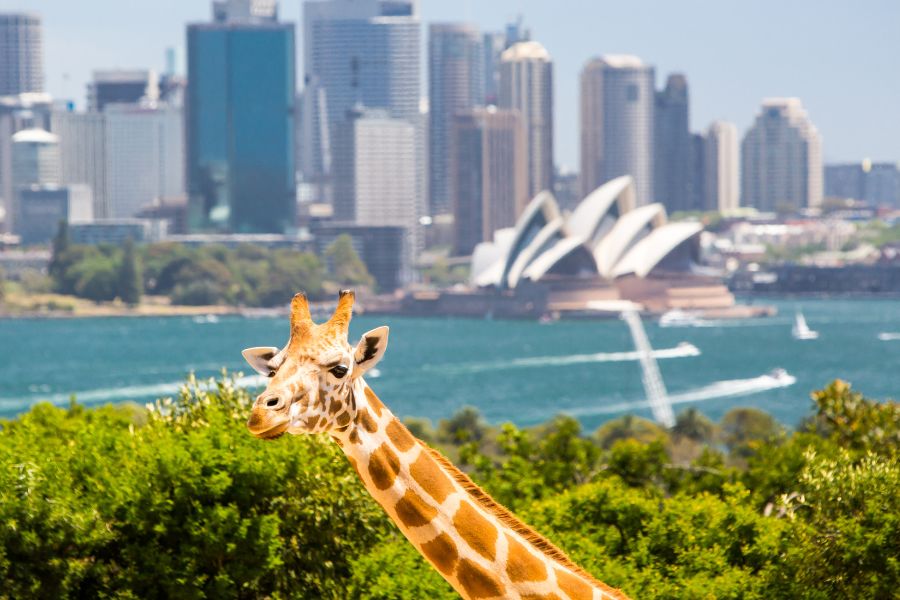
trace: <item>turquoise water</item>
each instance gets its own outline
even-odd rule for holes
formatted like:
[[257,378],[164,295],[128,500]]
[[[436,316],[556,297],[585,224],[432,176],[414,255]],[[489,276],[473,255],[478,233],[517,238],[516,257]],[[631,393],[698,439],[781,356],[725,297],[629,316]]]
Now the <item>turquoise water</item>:
[[[550,323],[446,319],[359,317],[355,318],[350,331],[355,340],[365,330],[385,323],[391,326],[390,346],[379,368],[380,376],[368,382],[396,414],[440,419],[466,404],[478,407],[491,423],[510,420],[522,425],[535,424],[563,411],[577,416],[588,429],[625,412],[651,416],[644,399],[640,368],[626,324],[618,320]],[[895,301],[859,300],[767,301],[779,307],[779,316],[757,320],[720,322],[708,327],[662,328],[655,323],[645,323],[652,346],[660,352],[659,367],[677,412],[692,405],[716,420],[734,406],[753,406],[766,410],[787,425],[794,425],[810,411],[809,392],[840,376],[870,397],[881,399],[900,397],[900,340],[879,341],[878,333],[900,332],[900,305]],[[172,393],[190,370],[206,378],[223,368],[248,373],[239,352],[247,346],[283,344],[288,334],[285,318],[248,319],[227,316],[214,323],[198,323],[189,317],[44,320],[24,319],[0,321],[0,416],[12,416],[45,399],[64,406],[72,393],[85,405],[130,400],[145,401]],[[821,332],[818,341],[794,341],[789,333],[795,308],[801,307],[811,328]],[[784,369],[792,377],[776,380],[766,375],[774,369]],[[700,355],[681,345],[684,341],[696,347]]]

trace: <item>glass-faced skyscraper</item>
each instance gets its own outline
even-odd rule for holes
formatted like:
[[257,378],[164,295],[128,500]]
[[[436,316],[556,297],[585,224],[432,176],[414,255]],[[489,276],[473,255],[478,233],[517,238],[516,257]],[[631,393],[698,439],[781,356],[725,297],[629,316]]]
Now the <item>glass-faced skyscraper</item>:
[[322,0],[305,2],[303,6],[304,28],[304,123],[302,128],[304,135],[302,172],[308,181],[332,175],[335,137],[350,111],[360,106],[387,110],[391,117],[413,121],[419,120],[420,86],[420,24],[414,0]]
[[188,86],[186,102],[187,169],[190,228],[196,230],[259,233],[282,233],[294,224],[296,202],[294,152],[295,49],[293,25],[276,22],[274,14],[265,16],[237,14],[223,16],[217,12],[215,23],[188,25]]
[[41,20],[39,15],[28,13],[0,13],[0,96],[43,91],[43,53]]

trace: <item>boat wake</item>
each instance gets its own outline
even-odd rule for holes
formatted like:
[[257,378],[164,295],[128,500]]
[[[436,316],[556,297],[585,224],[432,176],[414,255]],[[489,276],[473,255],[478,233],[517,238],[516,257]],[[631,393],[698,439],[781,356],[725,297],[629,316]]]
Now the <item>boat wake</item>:
[[[105,402],[154,399],[160,397],[171,396],[178,393],[185,382],[175,382],[107,388],[68,393],[38,394],[27,400],[19,398],[0,398],[0,412],[6,412],[24,409],[33,404],[40,402],[49,402],[58,406],[68,404],[71,397],[75,397],[80,404],[91,405]],[[264,385],[266,378],[260,375],[254,375],[235,378],[235,386],[243,388],[255,387]],[[210,384],[208,380],[197,379],[201,389],[210,389],[215,386]]]
[[[636,351],[626,351],[624,352],[609,352],[555,356],[528,357],[504,361],[473,363],[467,363],[456,365],[428,365],[422,368],[426,370],[437,370],[449,374],[465,374],[502,369],[533,368],[574,365],[579,364],[613,362],[636,361],[640,359],[640,353]],[[655,359],[683,358],[699,356],[701,352],[695,345],[683,341],[675,347],[651,351]]]
[[[757,377],[745,379],[725,380],[684,392],[669,395],[669,401],[672,405],[700,402],[709,400],[750,395],[770,390],[791,386],[796,382],[796,378],[781,369],[776,369],[770,373]],[[639,400],[592,407],[586,407],[564,411],[574,416],[587,416],[617,413],[644,408],[650,408],[650,403],[646,400]]]

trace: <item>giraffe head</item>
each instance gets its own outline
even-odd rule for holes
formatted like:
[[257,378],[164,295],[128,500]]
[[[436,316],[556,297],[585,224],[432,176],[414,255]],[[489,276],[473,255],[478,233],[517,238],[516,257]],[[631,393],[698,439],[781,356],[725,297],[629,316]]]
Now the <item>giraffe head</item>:
[[248,423],[249,431],[259,438],[272,439],[282,434],[329,432],[345,428],[356,419],[355,382],[381,359],[387,346],[388,328],[383,326],[365,333],[354,349],[348,342],[348,330],[354,299],[353,291],[341,291],[335,314],[326,322],[318,325],[312,321],[306,296],[301,293],[294,296],[291,305],[289,341],[284,348],[268,347],[247,348],[242,354],[254,370],[270,378],[266,388],[256,399]]

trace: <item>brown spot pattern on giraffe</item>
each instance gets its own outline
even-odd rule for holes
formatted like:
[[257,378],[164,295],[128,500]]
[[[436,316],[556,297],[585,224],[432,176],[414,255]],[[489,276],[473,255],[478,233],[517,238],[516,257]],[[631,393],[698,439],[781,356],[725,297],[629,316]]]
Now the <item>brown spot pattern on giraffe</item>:
[[437,510],[428,504],[418,495],[411,490],[407,490],[403,497],[396,504],[395,509],[402,524],[408,527],[417,527],[428,524],[437,515]]
[[440,572],[446,576],[452,575],[456,565],[458,554],[455,544],[446,533],[442,533],[421,546],[421,550],[426,559],[430,561]]
[[376,422],[365,408],[358,413],[357,418],[358,422],[360,422],[365,430],[373,434],[378,428],[378,427]]
[[462,538],[474,550],[490,561],[494,560],[496,553],[496,545],[498,533],[494,525],[468,501],[462,501],[453,519],[453,525]]
[[389,437],[399,451],[405,452],[414,447],[416,440],[408,430],[397,418],[391,420],[386,429],[387,436]]
[[369,457],[368,471],[374,485],[380,490],[385,490],[391,487],[400,468],[399,458],[384,444],[381,444]]
[[383,404],[370,388],[366,387],[364,391],[369,405],[373,410],[379,418],[382,414]]
[[414,480],[441,505],[454,490],[453,484],[427,452],[424,449],[410,467],[410,474]]
[[467,559],[462,559],[459,563],[457,571],[457,578],[468,596],[473,599],[496,597],[502,595],[502,588],[499,580],[490,573],[480,567],[474,562]]
[[557,581],[561,590],[568,595],[571,600],[591,600],[593,596],[593,591],[591,586],[581,578],[567,571],[555,570]]
[[506,534],[508,545],[507,574],[512,582],[537,581],[542,581],[546,579],[548,575],[547,569],[543,561],[530,552],[518,541],[514,537]]
[[521,600],[562,600],[559,596],[553,593],[547,594],[524,594],[520,596]]
[[338,427],[343,427],[349,424],[351,418],[349,413],[343,411],[336,419],[336,423]]

